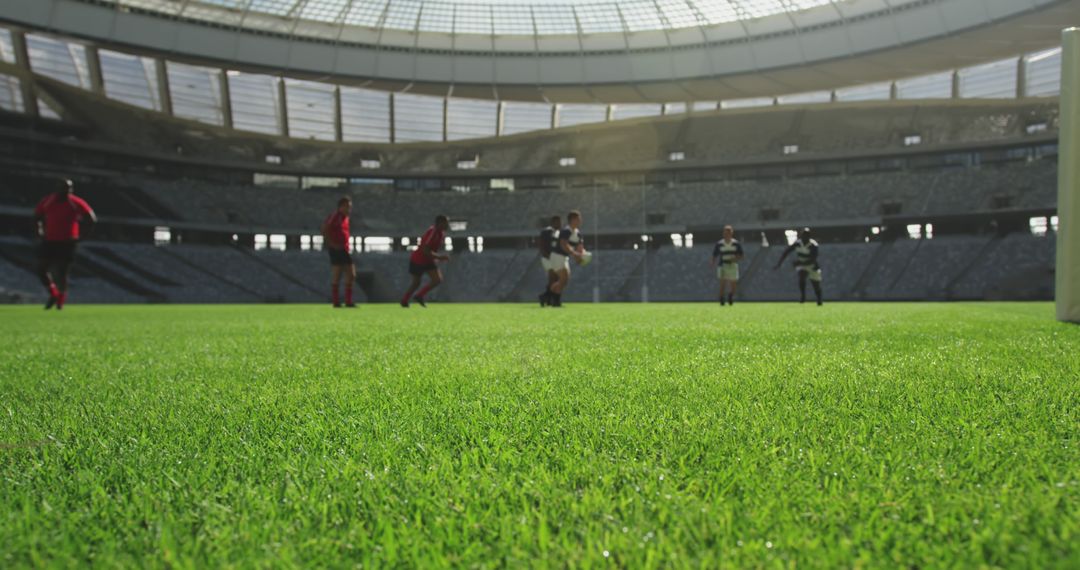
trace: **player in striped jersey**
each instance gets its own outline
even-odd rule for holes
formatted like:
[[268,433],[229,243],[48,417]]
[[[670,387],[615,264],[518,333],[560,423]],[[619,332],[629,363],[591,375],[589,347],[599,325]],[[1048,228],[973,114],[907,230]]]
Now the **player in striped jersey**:
[[720,303],[722,307],[725,303],[725,292],[727,292],[726,302],[733,307],[739,276],[739,267],[738,262],[744,258],[743,248],[740,242],[734,238],[733,226],[727,225],[723,229],[723,239],[718,241],[715,245],[710,265],[716,270],[717,276],[720,281]]
[[550,255],[550,263],[558,275],[558,281],[551,286],[552,294],[550,298],[550,305],[554,307],[561,307],[561,295],[570,280],[570,260],[580,263],[584,252],[584,238],[579,231],[583,221],[580,211],[574,210],[568,213],[566,226],[558,234],[558,245]]
[[797,257],[794,263],[797,272],[800,291],[800,303],[804,303],[806,298],[806,283],[808,279],[811,283],[819,306],[823,304],[822,289],[822,272],[818,261],[819,247],[817,242],[811,238],[811,232],[810,228],[804,228],[800,234],[799,238],[784,251],[774,270],[780,267],[789,254],[794,251]]

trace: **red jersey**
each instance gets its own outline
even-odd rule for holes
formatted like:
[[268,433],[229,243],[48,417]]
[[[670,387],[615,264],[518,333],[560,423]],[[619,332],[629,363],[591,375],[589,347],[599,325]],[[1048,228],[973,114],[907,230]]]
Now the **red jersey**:
[[410,259],[412,263],[420,265],[429,265],[435,262],[433,255],[424,255],[422,249],[425,244],[433,254],[439,251],[444,244],[445,240],[445,232],[439,229],[435,226],[431,226],[423,235],[420,241],[417,249],[412,252]]
[[34,211],[34,216],[44,218],[44,240],[49,241],[71,241],[79,239],[80,228],[79,223],[84,215],[92,215],[93,211],[86,201],[72,194],[53,193],[45,197],[39,202]]
[[344,244],[344,249],[347,253],[351,250],[349,216],[343,215],[340,211],[337,210],[327,217],[324,223],[327,225],[327,232],[331,238],[339,243]]

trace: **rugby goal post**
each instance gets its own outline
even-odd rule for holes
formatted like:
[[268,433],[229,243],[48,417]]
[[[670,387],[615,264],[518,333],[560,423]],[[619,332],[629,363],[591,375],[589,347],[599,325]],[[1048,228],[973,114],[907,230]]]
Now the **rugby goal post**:
[[1070,28],[1063,31],[1059,127],[1059,153],[1058,223],[1055,284],[1056,292],[1056,314],[1059,321],[1080,323],[1080,28]]

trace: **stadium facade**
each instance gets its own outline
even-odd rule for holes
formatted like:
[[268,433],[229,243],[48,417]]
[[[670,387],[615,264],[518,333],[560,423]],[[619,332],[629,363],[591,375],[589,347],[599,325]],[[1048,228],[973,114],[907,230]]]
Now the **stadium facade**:
[[325,267],[317,226],[340,194],[352,195],[361,287],[368,300],[391,300],[405,278],[406,251],[437,212],[453,220],[444,300],[507,301],[530,299],[542,277],[532,242],[541,218],[579,207],[596,262],[580,271],[569,300],[702,300],[712,298],[713,278],[703,267],[723,224],[734,224],[748,248],[741,294],[747,300],[789,300],[793,283],[787,276],[768,271],[794,228],[813,225],[822,244],[829,299],[1046,299],[1053,295],[1061,55],[1060,28],[1079,19],[1080,1],[675,1],[566,4],[244,0],[215,2],[15,0],[0,6],[0,143],[3,288],[15,298],[34,298],[30,212],[50,176],[70,176],[103,217],[75,277],[85,300],[123,302],[320,301]]

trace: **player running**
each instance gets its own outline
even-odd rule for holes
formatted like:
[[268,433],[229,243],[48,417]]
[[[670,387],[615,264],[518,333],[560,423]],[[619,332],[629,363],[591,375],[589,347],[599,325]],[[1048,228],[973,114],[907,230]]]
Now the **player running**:
[[337,209],[324,220],[321,229],[329,256],[331,268],[332,292],[331,296],[333,308],[341,308],[339,290],[342,274],[346,277],[345,290],[345,308],[356,308],[353,299],[353,286],[356,279],[356,268],[350,253],[351,249],[350,240],[350,216],[353,203],[349,197],[342,197],[338,202]]
[[779,268],[783,262],[792,251],[796,252],[797,258],[794,264],[798,274],[798,280],[800,291],[800,303],[805,303],[806,297],[806,283],[808,279],[811,281],[819,307],[823,304],[822,289],[822,272],[818,261],[819,247],[817,242],[811,238],[811,232],[810,228],[804,228],[800,234],[799,239],[786,248],[773,270]]
[[549,298],[550,305],[554,307],[561,307],[561,296],[569,281],[570,275],[570,258],[581,264],[584,252],[584,239],[579,229],[582,224],[581,212],[574,210],[568,213],[567,224],[559,233],[557,247],[549,254],[549,265],[555,269],[558,279],[551,287],[552,294]]
[[86,217],[92,223],[97,223],[97,218],[92,208],[82,199],[74,194],[74,183],[69,179],[59,179],[56,191],[48,195],[39,202],[34,211],[37,235],[42,240],[39,246],[37,272],[39,279],[50,295],[45,307],[46,311],[55,306],[57,310],[62,310],[67,300],[70,267],[72,265],[80,236],[80,222]]
[[739,267],[738,262],[742,260],[744,256],[743,248],[740,242],[734,238],[734,230],[730,224],[723,227],[723,238],[717,242],[714,248],[710,264],[716,270],[717,276],[720,281],[720,302],[721,306],[725,305],[725,291],[727,291],[726,303],[733,306],[739,278]]
[[539,295],[540,306],[544,307],[553,302],[552,286],[559,280],[557,269],[551,262],[551,254],[558,250],[559,244],[558,236],[561,225],[561,217],[556,215],[551,217],[549,225],[540,231],[538,246],[541,264],[547,275],[547,283],[545,291]]
[[[410,257],[409,270],[412,280],[410,286],[400,301],[400,305],[405,308],[410,308],[410,298],[426,308],[425,296],[433,289],[439,286],[442,281],[442,274],[436,265],[436,261],[449,261],[449,255],[439,253],[440,248],[444,245],[446,233],[449,227],[448,217],[444,215],[438,215],[433,226],[429,227],[422,237],[417,249],[413,251]],[[426,272],[429,278],[429,283],[413,296],[420,284],[422,277]]]

